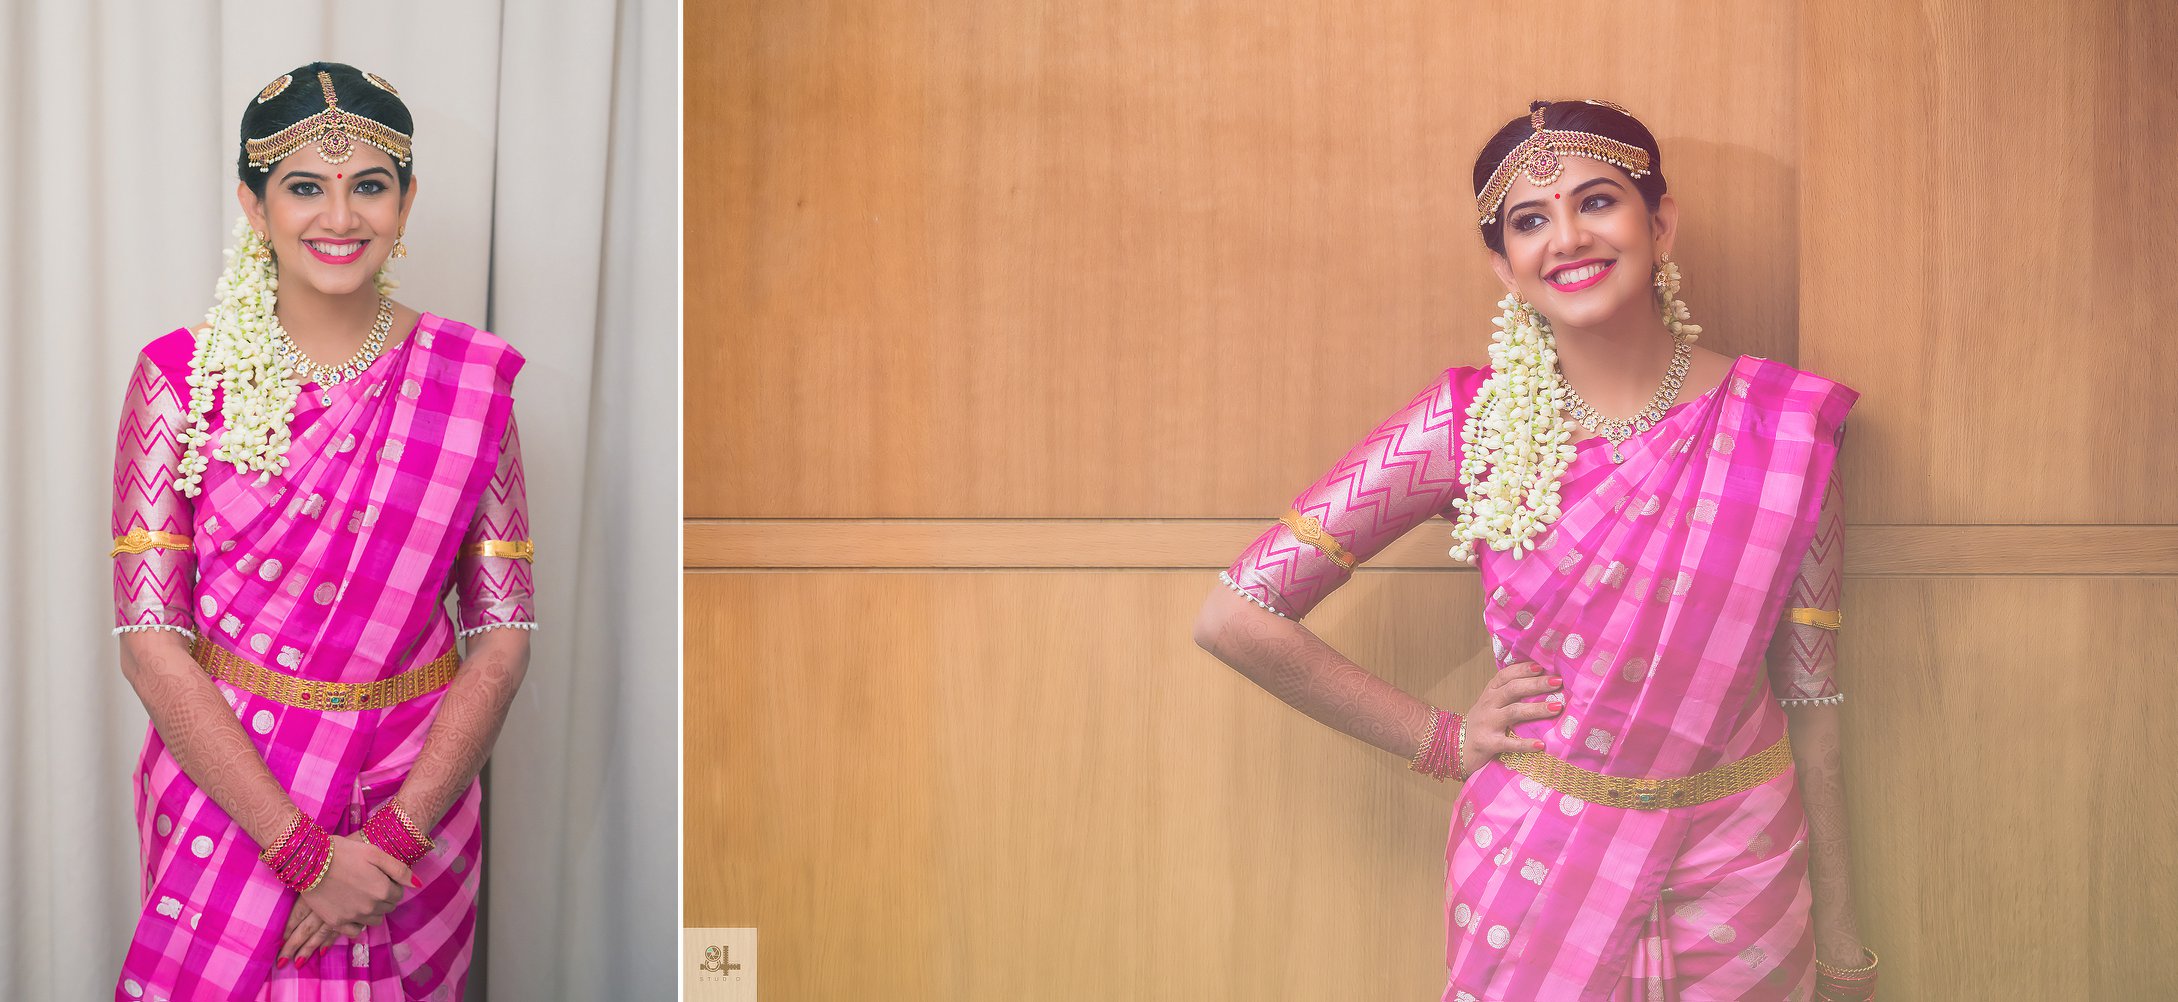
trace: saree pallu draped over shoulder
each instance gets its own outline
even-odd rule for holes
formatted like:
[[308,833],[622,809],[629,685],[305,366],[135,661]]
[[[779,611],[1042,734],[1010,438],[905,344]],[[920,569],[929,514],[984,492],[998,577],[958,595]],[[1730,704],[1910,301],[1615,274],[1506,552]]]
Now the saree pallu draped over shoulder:
[[[1721,384],[1628,443],[1623,464],[1612,464],[1598,439],[1581,442],[1563,481],[1563,515],[1525,558],[1485,549],[1479,559],[1486,616],[1499,665],[1529,660],[1564,678],[1564,713],[1513,728],[1569,764],[1610,777],[1685,777],[1752,756],[1785,738],[1786,715],[1769,694],[1764,658],[1801,555],[1808,547],[1855,390],[1780,363],[1742,355]],[[1805,823],[1793,770],[1723,798],[1681,807],[1637,809],[1584,802],[1492,760],[1467,781],[1458,798],[1447,848],[1448,1002],[1550,999],[1780,999],[1809,997],[1813,977]]]
[[[512,456],[512,382],[524,362],[519,352],[489,333],[425,313],[409,336],[348,383],[304,391],[294,412],[288,468],[263,484],[215,459],[205,474],[200,495],[177,504],[168,465],[179,458],[179,411],[187,402],[192,335],[178,330],[145,348],[132,389],[116,485],[116,532],[130,529],[132,495],[140,493],[189,534],[195,573],[130,564],[115,569],[122,624],[181,626],[281,680],[282,691],[374,683],[428,664],[453,648],[456,629],[445,608],[465,536]],[[181,771],[153,728],[141,757],[134,793],[142,843],[143,908],[116,989],[116,999],[337,999],[347,1002],[458,998],[468,966],[480,869],[479,788],[472,782],[431,833],[438,847],[412,867],[421,883],[383,923],[311,960],[275,970],[274,965],[294,896],[257,857],[261,848]],[[281,702],[220,680],[215,684],[294,803],[332,833],[349,834],[394,793],[418,755],[445,689],[362,710]],[[215,399],[211,443],[222,429]]]

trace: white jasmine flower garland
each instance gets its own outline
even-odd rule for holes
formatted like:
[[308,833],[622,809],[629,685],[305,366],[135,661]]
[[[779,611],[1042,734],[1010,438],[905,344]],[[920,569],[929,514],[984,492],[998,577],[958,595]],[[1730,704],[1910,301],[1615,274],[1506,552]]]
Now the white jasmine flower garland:
[[1531,539],[1560,516],[1559,484],[1574,453],[1571,422],[1559,416],[1565,400],[1565,386],[1557,374],[1556,353],[1547,321],[1530,305],[1509,293],[1499,304],[1505,315],[1493,320],[1497,328],[1490,351],[1492,370],[1469,407],[1462,429],[1464,452],[1459,471],[1462,494],[1453,499],[1455,518],[1452,557],[1473,564],[1477,541],[1519,557],[1532,547]]
[[[1503,311],[1490,349],[1492,372],[1477,392],[1461,429],[1465,449],[1458,473],[1463,493],[1452,500],[1456,515],[1450,556],[1474,564],[1477,541],[1519,558],[1534,548],[1532,540],[1560,517],[1562,475],[1577,452],[1570,439],[1577,424],[1564,416],[1568,389],[1558,373],[1554,336],[1545,317],[1515,294],[1509,294],[1498,304]],[[1694,340],[1701,330],[1677,296],[1680,285],[1679,267],[1666,256],[1659,261],[1654,282],[1661,317],[1675,339]]]
[[[190,401],[182,437],[183,455],[173,487],[186,496],[198,496],[209,461],[203,448],[210,438],[209,415],[216,387],[223,393],[221,411],[225,426],[212,458],[232,463],[239,474],[257,470],[259,486],[288,465],[289,427],[300,388],[296,372],[278,365],[272,335],[277,297],[278,269],[268,247],[244,217],[235,228],[235,246],[226,251],[227,264],[216,286],[218,301],[207,314],[205,327],[198,330],[188,378]],[[395,285],[383,268],[375,278],[381,295]]]

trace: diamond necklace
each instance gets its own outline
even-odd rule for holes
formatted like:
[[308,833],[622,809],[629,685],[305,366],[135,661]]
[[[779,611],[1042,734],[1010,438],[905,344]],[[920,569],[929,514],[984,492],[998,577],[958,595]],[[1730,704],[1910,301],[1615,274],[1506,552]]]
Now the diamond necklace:
[[275,316],[272,320],[273,347],[280,362],[305,381],[318,383],[321,388],[320,404],[331,405],[331,387],[356,377],[381,355],[395,315],[390,298],[380,295],[376,319],[363,345],[348,360],[337,366],[328,366],[315,362],[302,352]]
[[1609,442],[1613,464],[1625,462],[1620,446],[1626,439],[1660,421],[1677,397],[1691,364],[1692,339],[1676,338],[1673,357],[1663,381],[1646,408],[1630,418],[1621,420],[1604,417],[1577,392],[1555,362],[1553,368],[1565,390],[1572,417],[1589,430],[1604,437]]

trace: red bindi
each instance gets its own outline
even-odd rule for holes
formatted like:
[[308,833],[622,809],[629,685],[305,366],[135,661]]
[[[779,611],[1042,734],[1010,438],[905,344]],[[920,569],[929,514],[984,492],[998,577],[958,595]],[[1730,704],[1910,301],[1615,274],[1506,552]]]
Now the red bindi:
[[343,179],[345,174],[336,172],[336,179]]
[[1554,193],[1554,199],[1562,198],[1562,193]]

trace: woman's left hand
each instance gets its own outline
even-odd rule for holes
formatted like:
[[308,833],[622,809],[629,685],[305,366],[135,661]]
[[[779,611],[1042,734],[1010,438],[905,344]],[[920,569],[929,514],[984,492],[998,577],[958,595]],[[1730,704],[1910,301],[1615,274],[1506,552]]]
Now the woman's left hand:
[[286,927],[286,935],[275,967],[296,966],[328,947],[337,939],[337,932],[298,898],[291,903],[290,914]]

